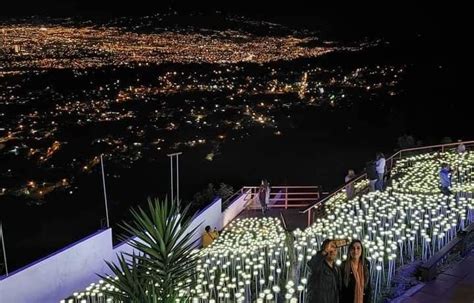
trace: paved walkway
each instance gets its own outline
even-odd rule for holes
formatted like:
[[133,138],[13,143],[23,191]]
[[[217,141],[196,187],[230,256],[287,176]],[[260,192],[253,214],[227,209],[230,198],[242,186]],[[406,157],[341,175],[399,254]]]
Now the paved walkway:
[[420,290],[409,297],[400,301],[403,303],[423,303],[427,302],[432,303],[450,302],[457,303],[474,303],[474,249],[464,259],[436,277],[436,279],[425,284]]
[[286,221],[287,227],[291,231],[297,228],[303,229],[307,227],[307,215],[300,213],[300,209],[288,208],[290,209],[279,208],[281,209],[276,208],[267,210],[265,215],[262,214],[261,210],[245,210],[240,214],[239,214],[238,218],[263,217],[276,217],[280,218],[280,213],[282,213]]

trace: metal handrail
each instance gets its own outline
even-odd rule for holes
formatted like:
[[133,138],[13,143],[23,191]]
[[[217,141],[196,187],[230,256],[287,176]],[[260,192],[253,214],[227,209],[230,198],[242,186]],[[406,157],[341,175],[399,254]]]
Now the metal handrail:
[[[269,204],[268,208],[285,208],[306,207],[314,198],[318,199],[320,196],[319,186],[285,186],[278,185],[270,187],[275,192],[270,192],[269,202],[277,202],[284,201],[284,204]],[[244,186],[228,198],[222,203],[222,210],[226,208],[236,200],[243,195],[245,195],[245,200],[252,201],[257,197],[259,186]],[[295,204],[290,202],[296,202],[299,201],[305,201],[308,203],[303,203]],[[298,191],[290,191],[299,189]],[[302,197],[305,195],[310,197]]]
[[[427,146],[412,148],[401,149],[385,160],[387,161],[391,161],[391,166],[393,166],[393,159],[398,156],[400,160],[403,152],[407,152],[411,151],[422,150],[437,148],[441,147],[443,153],[446,147],[451,147],[457,146],[461,144],[467,145],[474,144],[474,141],[463,141],[461,142],[442,144]],[[333,191],[327,196],[322,199],[315,202],[311,205],[305,209],[300,212],[302,213],[306,213],[312,209],[318,207],[345,188],[348,185],[360,180],[361,178],[366,177],[366,173],[363,173],[342,186]],[[309,213],[308,215],[308,224],[309,222]]]
[[445,147],[456,146],[460,145],[461,143],[465,145],[467,145],[474,144],[474,140],[472,141],[465,141],[453,143],[440,144],[436,145],[427,146],[411,148],[408,148],[400,150],[392,156],[392,157],[399,153],[410,151],[427,149],[440,147],[444,150]]

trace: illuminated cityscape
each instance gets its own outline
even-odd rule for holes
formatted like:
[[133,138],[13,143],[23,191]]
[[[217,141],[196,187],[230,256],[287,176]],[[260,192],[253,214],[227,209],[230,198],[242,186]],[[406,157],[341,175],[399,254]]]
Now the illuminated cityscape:
[[[3,224],[12,269],[18,268],[88,235],[106,225],[100,156],[104,159],[105,186],[111,225],[115,227],[128,216],[129,208],[144,202],[149,197],[165,197],[170,195],[170,166],[168,154],[180,151],[180,196],[195,211],[204,207],[194,196],[210,185],[224,183],[236,190],[243,186],[256,184],[265,178],[275,185],[303,185],[320,186],[325,192],[340,184],[349,167],[361,173],[364,164],[377,150],[394,151],[398,136],[413,135],[416,143],[438,143],[443,136],[455,136],[452,131],[444,132],[438,117],[448,112],[445,125],[457,125],[461,139],[469,120],[455,97],[449,60],[428,57],[445,53],[444,43],[425,46],[425,35],[400,32],[401,40],[388,35],[356,35],[347,39],[318,24],[308,27],[296,17],[290,22],[215,12],[209,16],[172,12],[155,14],[151,12],[132,17],[14,17],[0,19],[0,220]],[[452,100],[445,106],[434,106],[435,100]],[[352,23],[347,21],[341,31],[351,31]]]
[[472,192],[474,162],[471,111],[466,107],[472,93],[464,83],[468,58],[465,54],[469,19],[459,5],[380,4],[286,1],[143,1],[52,0],[18,1],[3,5],[0,11],[0,303],[60,302],[68,303],[145,301],[240,302],[314,302],[324,298],[332,302],[463,302],[472,297],[474,216]]
[[[325,104],[332,106],[347,106],[355,95],[387,94],[394,95],[398,93],[397,83],[404,72],[404,66],[359,67],[350,69],[319,67],[315,61],[319,57],[334,52],[351,53],[378,46],[382,41],[366,42],[351,47],[323,41],[318,47],[304,46],[316,38],[304,33],[281,36],[258,36],[237,30],[198,32],[192,33],[181,30],[165,30],[153,34],[123,26],[87,26],[69,21],[31,25],[26,20],[19,24],[4,24],[0,26],[4,46],[2,50],[0,104],[5,109],[1,114],[7,118],[0,140],[2,153],[10,155],[12,161],[2,167],[2,175],[16,175],[15,181],[2,188],[2,195],[26,195],[35,200],[41,200],[52,191],[63,188],[73,195],[74,179],[80,174],[88,174],[98,163],[101,152],[106,159],[128,167],[144,157],[159,157],[173,150],[181,150],[203,145],[208,147],[206,159],[213,160],[223,142],[238,140],[251,134],[253,128],[270,128],[276,136],[284,133],[283,122],[290,119],[293,107],[319,106]],[[34,170],[49,173],[40,173],[41,178],[33,180],[15,170],[15,161],[28,161]],[[64,131],[71,128],[90,129],[95,135],[79,138],[69,135]],[[289,62],[298,59],[307,60],[290,68],[273,62]],[[156,21],[156,16],[140,20],[145,24]],[[200,64],[200,69],[193,68],[192,64]],[[81,149],[70,148],[81,144]],[[100,128],[108,131],[95,132]],[[56,170],[62,173],[50,173]]]

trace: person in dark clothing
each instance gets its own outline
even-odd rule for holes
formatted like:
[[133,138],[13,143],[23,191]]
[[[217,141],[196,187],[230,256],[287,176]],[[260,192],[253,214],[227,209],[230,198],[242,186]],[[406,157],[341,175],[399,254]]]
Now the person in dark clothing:
[[341,264],[342,278],[340,300],[341,303],[368,303],[371,299],[371,287],[369,263],[364,257],[363,245],[361,241],[356,239],[350,243],[346,260]]
[[262,182],[259,188],[258,195],[258,199],[259,201],[261,206],[262,214],[266,214],[264,213],[268,210],[266,202],[267,202],[266,198],[267,194],[267,190],[268,190],[264,181],[262,179]]
[[442,193],[446,195],[451,195],[452,193],[450,189],[452,185],[452,180],[451,182],[452,175],[452,171],[447,163],[443,163],[441,166],[441,169],[439,173],[441,186],[440,187]]
[[322,249],[315,255],[311,259],[308,263],[309,270],[310,270],[307,289],[307,302],[312,303],[339,303],[339,297],[341,278],[340,269],[336,266],[335,261],[337,254],[337,247],[335,241],[327,239],[322,243]]
[[264,183],[265,191],[265,204],[266,210],[268,210],[268,206],[270,201],[270,194],[271,190],[270,183],[266,179],[262,182]]
[[375,161],[370,161],[366,163],[366,170],[367,178],[369,181],[369,191],[371,192],[375,191],[375,186],[378,180],[378,174],[377,174]]

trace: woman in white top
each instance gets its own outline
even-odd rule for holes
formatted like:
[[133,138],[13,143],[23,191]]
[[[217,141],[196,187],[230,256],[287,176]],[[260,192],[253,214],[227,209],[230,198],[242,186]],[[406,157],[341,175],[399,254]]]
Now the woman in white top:
[[353,182],[349,184],[347,183],[350,182],[354,177],[355,179],[355,174],[354,170],[350,169],[352,170],[348,170],[348,173],[345,178],[345,182],[346,184],[345,189],[347,197],[347,199],[352,199],[354,195],[355,189],[354,182]]
[[465,146],[460,139],[459,141],[458,139],[459,146],[458,144],[457,151],[459,153],[464,153],[466,151],[466,147]]
[[378,176],[378,180],[376,184],[376,189],[380,191],[382,191],[384,186],[384,182],[385,168],[386,161],[384,156],[383,153],[378,152],[376,158],[376,169]]

